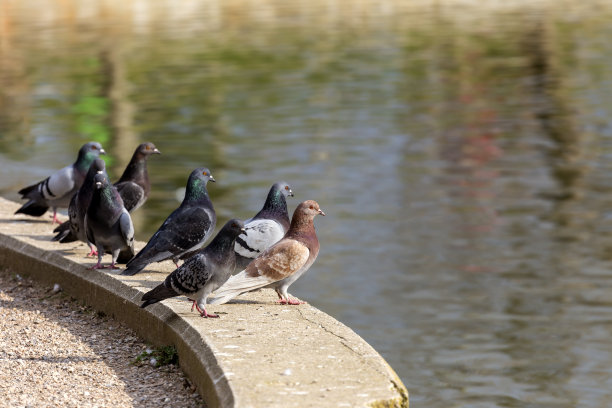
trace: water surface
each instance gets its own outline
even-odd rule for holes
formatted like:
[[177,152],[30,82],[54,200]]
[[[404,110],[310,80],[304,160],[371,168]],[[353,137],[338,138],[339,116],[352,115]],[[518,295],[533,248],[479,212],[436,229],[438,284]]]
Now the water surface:
[[271,183],[281,180],[290,182],[297,196],[289,202],[291,212],[301,200],[316,199],[328,215],[315,219],[322,249],[313,269],[292,287],[292,292],[352,327],[387,359],[408,387],[413,407],[604,407],[612,398],[612,218],[611,214],[612,96],[612,5],[602,2],[427,2],[351,0],[269,1],[174,1],[65,1],[43,6],[36,0],[0,2],[0,194],[17,200],[16,190],[73,161],[77,148],[90,139],[100,140],[108,152],[111,177],[118,178],[138,142],[153,141],[164,154],[148,162],[154,187],[148,203],[134,214],[137,238],[146,241],[178,203],[176,197],[193,167],[208,166],[218,182],[208,187],[222,225],[229,217],[251,217],[261,206]]

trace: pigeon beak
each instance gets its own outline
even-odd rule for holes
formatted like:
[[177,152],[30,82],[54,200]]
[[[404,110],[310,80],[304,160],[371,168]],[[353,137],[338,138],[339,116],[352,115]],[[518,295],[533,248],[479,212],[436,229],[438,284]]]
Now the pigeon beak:
[[101,188],[102,187],[102,183],[100,182],[96,182],[95,184],[97,188]]
[[209,180],[209,181],[216,182],[216,181],[212,175],[210,175]]
[[326,215],[320,208],[318,211],[318,215],[319,213],[320,215],[325,216]]
[[100,149],[100,151],[99,151],[101,155],[106,155],[106,153],[104,149]]
[[290,197],[294,197],[294,194],[292,190],[290,188],[288,195]]
[[161,153],[156,147],[153,151],[153,154],[161,154]]
[[103,172],[104,171],[100,170],[95,173],[97,174],[103,174]]
[[246,232],[246,229],[245,228],[241,228],[240,231],[242,232]]

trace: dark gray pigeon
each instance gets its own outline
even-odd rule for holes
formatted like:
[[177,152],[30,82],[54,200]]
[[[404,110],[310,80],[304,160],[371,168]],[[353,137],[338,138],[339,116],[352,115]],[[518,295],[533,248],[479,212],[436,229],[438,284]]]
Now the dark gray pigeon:
[[199,251],[168,276],[164,282],[142,296],[142,308],[158,302],[162,300],[181,295],[188,296],[193,299],[192,312],[195,307],[202,317],[210,317],[215,318],[220,316],[206,312],[207,299],[211,292],[215,290],[228,280],[235,267],[235,259],[234,244],[237,236],[244,231],[244,223],[236,218],[227,222],[206,248]]
[[263,207],[254,217],[245,221],[245,232],[238,237],[235,244],[236,258],[236,268],[242,270],[254,259],[269,247],[281,239],[285,234],[289,228],[290,222],[287,208],[286,197],[293,197],[294,195],[289,185],[285,182],[277,182],[270,189]]
[[214,230],[216,223],[216,214],[206,188],[207,182],[215,180],[207,168],[202,167],[194,170],[190,175],[187,183],[185,196],[181,204],[164,222],[142,250],[127,264],[127,268],[121,273],[125,275],[134,275],[151,263],[172,259],[176,264],[179,259],[186,259],[186,255],[191,254],[203,246]]
[[94,178],[96,174],[104,174],[106,177],[105,163],[102,159],[98,158],[93,161],[87,174],[84,182],[72,199],[68,208],[69,220],[63,223],[54,230],[57,234],[52,240],[62,243],[67,243],[79,240],[89,245],[91,251],[87,256],[93,256],[97,254],[92,243],[88,242],[86,231],[84,225],[86,213],[91,201],[95,188]]
[[246,269],[231,277],[216,291],[214,297],[208,304],[223,304],[242,293],[264,287],[274,287],[279,297],[280,303],[295,305],[305,303],[295,299],[290,299],[287,291],[290,285],[311,267],[318,255],[320,245],[315,231],[313,219],[317,214],[325,215],[316,201],[308,200],[301,203],[294,212],[289,230],[283,238],[266,250],[249,264]]
[[94,176],[95,189],[85,216],[85,228],[88,241],[94,243],[98,251],[98,263],[91,269],[100,269],[102,257],[105,253],[111,253],[112,259],[109,268],[114,269],[116,261],[126,262],[134,256],[134,230],[131,218],[124,206],[121,198],[116,188],[108,182],[108,178],[105,174],[99,173]]
[[[120,179],[115,185],[119,192],[123,201],[125,208],[130,212],[140,207],[147,200],[150,190],[150,184],[146,164],[146,159],[152,154],[161,154],[159,150],[155,147],[153,143],[148,142],[139,145],[133,155],[131,160]],[[85,231],[82,229],[83,236],[77,236],[74,227],[82,227],[85,212],[89,204],[94,187],[87,182],[83,185],[88,185],[87,194],[80,199],[80,207],[75,207],[84,209],[79,214],[80,224],[75,224],[71,213],[75,208],[73,205],[74,198],[81,193],[81,188],[73,197],[69,206],[69,213],[70,219],[54,229],[57,234],[52,240],[62,243],[66,243],[73,242],[77,240],[86,241]],[[95,252],[91,246],[92,250],[88,256],[92,256]],[[90,179],[93,181],[93,174]]]
[[57,218],[57,208],[67,208],[72,197],[81,186],[90,167],[94,159],[98,158],[100,154],[106,154],[100,143],[95,142],[91,142],[84,145],[80,148],[76,162],[59,170],[44,180],[33,185],[21,189],[18,193],[22,195],[22,199],[30,200],[17,210],[15,214],[21,213],[33,216],[42,216],[51,206],[53,210],[53,219],[52,223],[59,222]]
[[153,154],[161,154],[152,142],[147,142],[139,145],[136,149],[130,161],[119,180],[115,184],[123,200],[126,209],[131,212],[142,206],[148,197],[151,187],[147,170],[147,158]]

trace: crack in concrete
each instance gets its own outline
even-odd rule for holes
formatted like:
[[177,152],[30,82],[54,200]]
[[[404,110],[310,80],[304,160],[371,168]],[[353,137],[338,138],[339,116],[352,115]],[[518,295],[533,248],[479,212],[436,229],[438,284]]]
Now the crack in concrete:
[[[304,311],[298,308],[297,310],[303,319],[313,324],[317,325],[326,332],[342,340],[340,343],[345,347],[358,356],[366,360],[366,364],[378,373],[386,377],[390,377],[391,375],[373,364],[371,360],[364,354],[354,349],[347,344],[348,340],[344,337],[336,333],[322,324],[307,317],[304,313]],[[408,396],[402,391],[402,387],[400,387],[396,381],[391,378],[388,378],[391,388],[399,394],[400,402],[399,407],[408,407]],[[381,403],[384,405],[390,403],[392,407],[397,406],[394,400],[389,400],[385,401],[376,401],[373,406],[377,406]]]

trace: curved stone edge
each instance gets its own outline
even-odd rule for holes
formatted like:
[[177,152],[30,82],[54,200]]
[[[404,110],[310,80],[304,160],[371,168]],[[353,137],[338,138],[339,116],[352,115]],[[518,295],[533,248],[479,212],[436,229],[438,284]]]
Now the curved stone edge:
[[203,337],[183,319],[178,316],[169,308],[164,306],[156,308],[157,313],[151,313],[136,306],[143,292],[122,283],[111,276],[86,269],[81,265],[69,260],[58,254],[40,249],[4,234],[0,234],[0,266],[8,268],[12,271],[51,285],[58,283],[65,292],[97,310],[122,321],[147,341],[157,345],[173,345],[177,348],[180,366],[197,388],[209,407],[235,407],[235,394],[214,354]]
[[[50,240],[49,223],[21,216],[12,216],[16,204],[0,198],[0,266],[51,285],[58,283],[66,293],[94,308],[125,323],[146,340],[157,345],[173,345],[177,348],[180,365],[210,407],[270,406],[269,399],[254,398],[251,392],[270,397],[277,392],[273,389],[267,389],[267,395],[258,391],[245,389],[245,381],[237,381],[236,374],[252,379],[245,370],[257,370],[257,376],[267,376],[266,383],[280,385],[278,371],[261,370],[261,359],[240,367],[232,362],[225,351],[228,343],[220,342],[222,336],[219,332],[228,330],[208,330],[227,326],[211,326],[191,313],[186,313],[189,309],[184,300],[170,300],[158,303],[146,309],[139,308],[142,293],[158,283],[173,269],[170,265],[160,267],[135,279],[104,271],[89,270],[83,263],[84,246],[58,245]],[[325,406],[349,406],[388,407],[409,407],[408,392],[394,371],[375,349],[344,324],[312,306],[281,308],[270,301],[270,294],[253,292],[237,303],[220,306],[220,313],[230,313],[236,318],[214,322],[234,324],[240,320],[267,327],[256,330],[256,341],[263,345],[270,340],[270,331],[289,330],[286,318],[297,324],[296,318],[307,325],[301,329],[315,330],[323,348],[336,347],[336,353],[341,353],[343,349],[357,371],[361,367],[372,375],[366,382],[374,398],[357,398],[349,392],[343,400],[325,399]],[[335,367],[327,378],[327,384],[338,389],[355,383],[354,374],[343,365]],[[323,406],[316,400],[294,400],[292,406]],[[316,356],[309,355],[308,349],[303,361],[312,365]],[[305,339],[299,343],[302,348],[314,345]],[[245,329],[231,326],[238,332]]]

